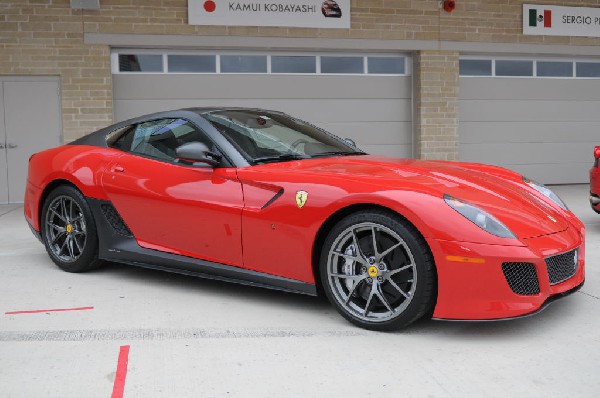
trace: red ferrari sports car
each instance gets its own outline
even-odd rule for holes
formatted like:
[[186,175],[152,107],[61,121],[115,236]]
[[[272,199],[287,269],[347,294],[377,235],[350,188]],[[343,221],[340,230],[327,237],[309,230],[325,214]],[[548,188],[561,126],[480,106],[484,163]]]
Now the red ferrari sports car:
[[600,169],[599,165],[600,153],[600,146],[596,146],[594,149],[594,155],[595,161],[593,166],[590,171],[590,202],[592,209],[596,212],[600,214]]
[[24,213],[35,235],[43,242],[51,259],[66,272],[81,272],[100,266],[104,260],[312,295],[322,292],[345,318],[366,329],[387,330],[399,329],[424,316],[446,319],[480,320],[519,317],[541,310],[550,302],[578,290],[584,282],[585,227],[551,190],[514,172],[499,167],[466,163],[401,159],[367,155],[349,142],[281,112],[240,108],[195,108],[153,114],[115,124],[66,145],[35,154],[30,159]]

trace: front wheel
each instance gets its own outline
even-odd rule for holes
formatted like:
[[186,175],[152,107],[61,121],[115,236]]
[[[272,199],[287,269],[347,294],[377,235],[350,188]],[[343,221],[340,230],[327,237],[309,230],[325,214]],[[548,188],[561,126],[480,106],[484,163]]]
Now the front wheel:
[[343,316],[351,322],[366,329],[384,331],[396,330],[405,327],[425,315],[434,305],[436,279],[432,257],[425,241],[413,226],[389,212],[373,210],[355,213],[339,222],[330,232],[325,241],[320,260],[320,274],[324,290],[329,300]]
[[102,264],[98,257],[98,240],[95,222],[88,204],[82,194],[75,187],[64,185],[58,187],[51,192],[46,199],[43,206],[41,224],[42,239],[49,255],[55,264],[65,271],[70,272],[83,272],[96,268]]

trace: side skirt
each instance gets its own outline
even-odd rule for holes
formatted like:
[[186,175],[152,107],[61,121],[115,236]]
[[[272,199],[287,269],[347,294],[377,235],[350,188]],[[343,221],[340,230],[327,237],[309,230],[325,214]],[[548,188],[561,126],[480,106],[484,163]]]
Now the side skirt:
[[117,262],[147,268],[204,278],[260,287],[313,296],[317,295],[316,285],[308,283],[236,267],[144,248],[138,245],[134,237],[128,234],[129,230],[119,225],[114,226],[115,222],[113,217],[109,220],[101,206],[112,206],[111,202],[86,197],[92,210],[98,231],[99,247],[99,257],[104,260]]

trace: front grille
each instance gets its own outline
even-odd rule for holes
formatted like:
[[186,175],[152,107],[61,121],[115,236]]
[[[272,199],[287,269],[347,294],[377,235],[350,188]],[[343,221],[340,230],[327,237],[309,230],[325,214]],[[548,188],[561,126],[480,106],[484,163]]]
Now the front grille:
[[506,262],[502,264],[502,269],[505,277],[510,287],[514,293],[521,295],[534,295],[540,293],[538,278],[534,264],[523,262]]
[[115,231],[121,235],[129,237],[133,236],[131,232],[115,208],[110,204],[101,204],[101,209],[104,216],[108,222]]
[[576,249],[571,251],[561,254],[546,258],[545,260],[551,285],[555,285],[568,279],[574,275],[577,270],[577,266],[578,250]]

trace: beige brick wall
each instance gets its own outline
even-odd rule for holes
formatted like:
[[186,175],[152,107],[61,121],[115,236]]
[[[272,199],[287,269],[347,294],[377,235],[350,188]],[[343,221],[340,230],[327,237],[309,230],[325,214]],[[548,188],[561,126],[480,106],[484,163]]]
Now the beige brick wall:
[[[439,0],[352,0],[351,29],[327,29],[191,26],[187,25],[187,0],[100,0],[101,9],[96,11],[71,10],[69,0],[0,0],[0,75],[57,75],[61,77],[64,133],[67,142],[110,123],[112,118],[112,100],[109,47],[101,45],[84,45],[84,32],[187,35],[209,36],[213,35],[283,37],[424,40],[595,45],[600,45],[600,39],[532,36],[521,35],[523,0],[457,0],[457,9],[450,14],[440,10]],[[417,125],[423,134],[418,151],[423,157],[456,157],[455,147],[443,147],[450,142],[440,138],[456,136],[456,94],[448,84],[458,84],[457,77],[452,75],[455,54],[438,54],[446,61],[439,61],[434,53],[426,52],[417,57],[428,63],[421,70],[435,69],[438,61],[446,65],[440,75],[444,80],[435,81],[429,78],[428,72],[421,72],[423,90],[438,90],[442,97],[435,99],[427,92],[422,93],[420,101],[420,121]],[[527,0],[531,3],[599,7],[600,0],[547,0],[541,1]],[[434,117],[437,108],[443,113]]]
[[459,65],[459,53],[450,51],[421,51],[416,54],[414,71],[415,85],[414,101],[415,107],[415,130],[419,133],[415,136],[416,158],[425,159],[458,160],[458,119]]

